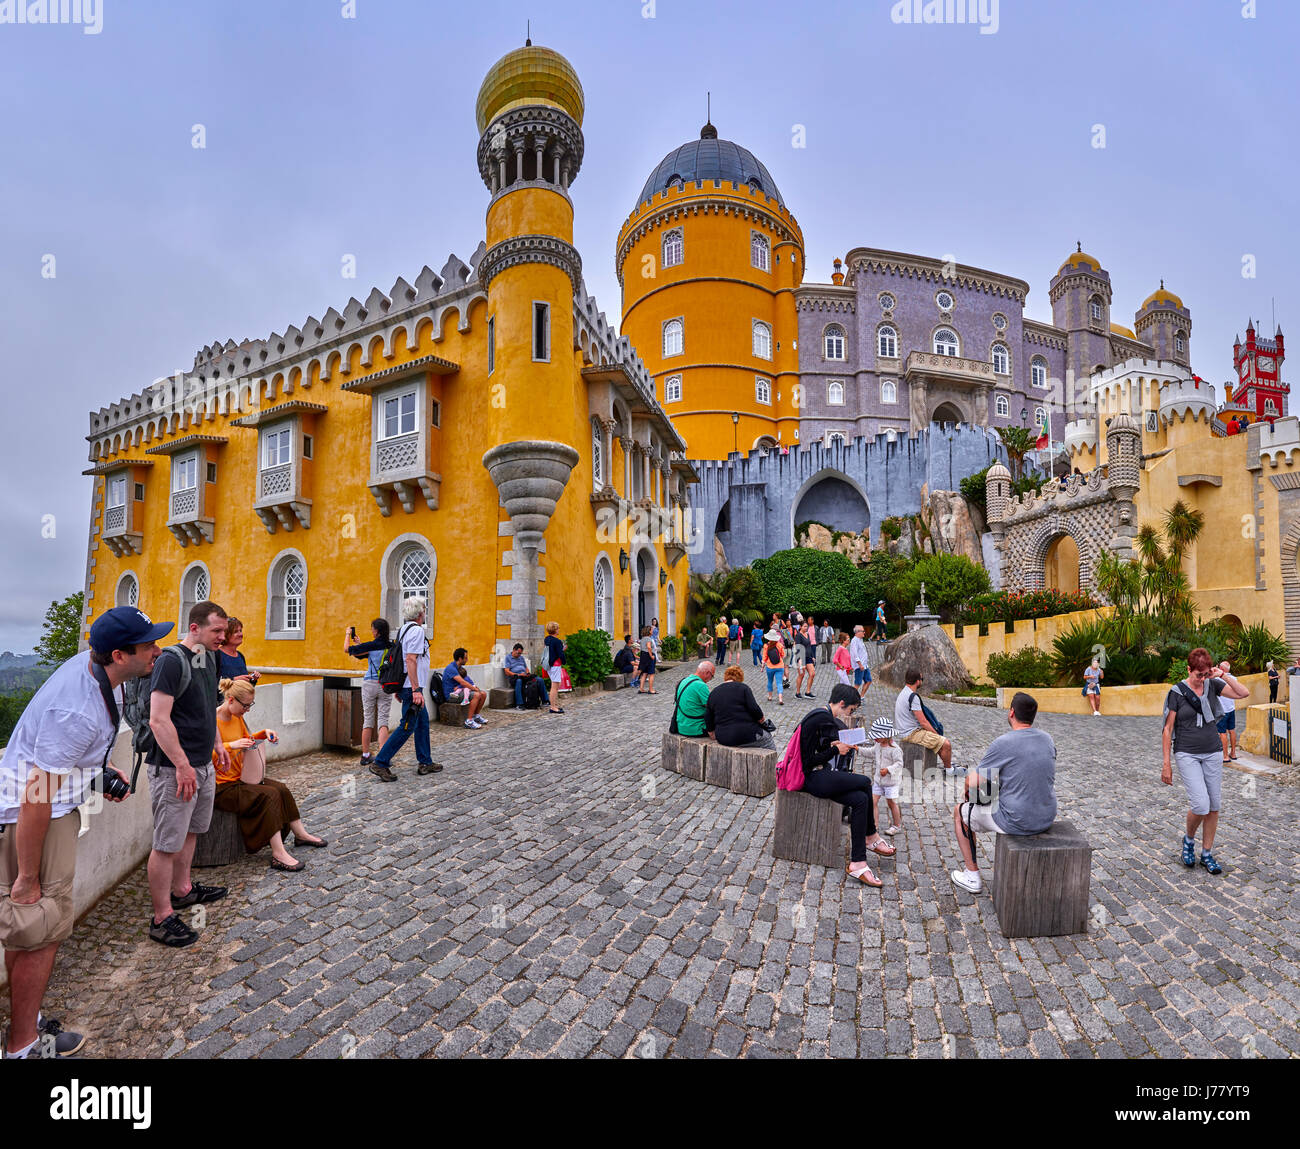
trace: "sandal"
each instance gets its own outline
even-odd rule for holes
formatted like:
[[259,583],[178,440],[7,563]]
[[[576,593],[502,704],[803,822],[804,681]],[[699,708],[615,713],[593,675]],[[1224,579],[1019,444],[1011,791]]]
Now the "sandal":
[[1210,875],[1217,875],[1222,873],[1222,868],[1211,852],[1202,850],[1200,863],[1207,871]]
[[1184,835],[1182,845],[1182,863],[1189,868],[1194,868],[1196,864],[1195,847],[1195,842]]
[[846,873],[852,879],[860,881],[862,884],[879,889],[883,884],[881,880],[875,877],[870,868],[866,867],[858,873],[854,874],[850,867],[846,867]]
[[329,844],[327,840],[323,839],[312,841],[301,839],[294,835],[294,847],[326,848]]
[[896,847],[888,843],[882,841],[874,844],[868,844],[866,848],[883,857],[889,857],[895,855],[897,851]]
[[294,866],[287,865],[273,858],[269,865],[269,869],[285,872],[299,872],[305,869],[305,863],[300,861]]

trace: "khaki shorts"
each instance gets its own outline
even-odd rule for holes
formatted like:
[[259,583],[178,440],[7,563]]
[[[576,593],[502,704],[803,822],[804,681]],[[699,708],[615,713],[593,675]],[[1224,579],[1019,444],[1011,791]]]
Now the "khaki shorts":
[[188,833],[203,834],[210,826],[215,794],[215,771],[212,766],[196,766],[197,786],[195,796],[189,801],[183,801],[178,797],[175,768],[152,765],[147,766],[154,823],[152,848],[163,853],[178,853],[183,846]]
[[909,733],[898,736],[898,741],[921,745],[927,749],[938,753],[947,741],[945,737],[928,730],[919,728]]
[[392,703],[396,696],[384,692],[377,679],[363,679],[362,687],[363,726],[375,731],[382,727],[391,728],[397,724],[392,721]]
[[15,825],[7,825],[0,837],[0,946],[7,950],[23,952],[40,950],[63,941],[71,934],[74,923],[73,886],[75,874],[76,846],[80,825],[80,815],[74,810],[50,822],[43,846],[40,871],[41,898],[32,905],[17,905],[7,896],[18,874]]

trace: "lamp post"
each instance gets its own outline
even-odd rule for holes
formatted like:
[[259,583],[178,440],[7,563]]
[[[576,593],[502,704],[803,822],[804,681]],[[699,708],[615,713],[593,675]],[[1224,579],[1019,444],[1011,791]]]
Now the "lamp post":
[[733,451],[738,453],[738,425],[740,416],[738,412],[734,411],[731,414],[731,419],[733,423]]

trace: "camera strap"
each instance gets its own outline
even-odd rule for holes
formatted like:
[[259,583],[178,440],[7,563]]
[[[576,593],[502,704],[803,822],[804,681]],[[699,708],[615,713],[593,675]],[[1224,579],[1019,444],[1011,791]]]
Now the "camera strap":
[[[101,774],[107,766],[117,737],[121,719],[115,696],[104,667],[91,660],[91,669],[99,687],[112,724],[113,732],[108,742],[101,767]],[[139,766],[138,761],[130,779],[130,792],[135,793]]]

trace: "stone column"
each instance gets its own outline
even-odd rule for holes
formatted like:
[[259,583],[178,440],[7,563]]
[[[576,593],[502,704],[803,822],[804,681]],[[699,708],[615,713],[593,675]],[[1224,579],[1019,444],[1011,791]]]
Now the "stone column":
[[915,432],[925,429],[929,425],[928,402],[928,385],[924,377],[918,376],[908,380],[910,431]]

